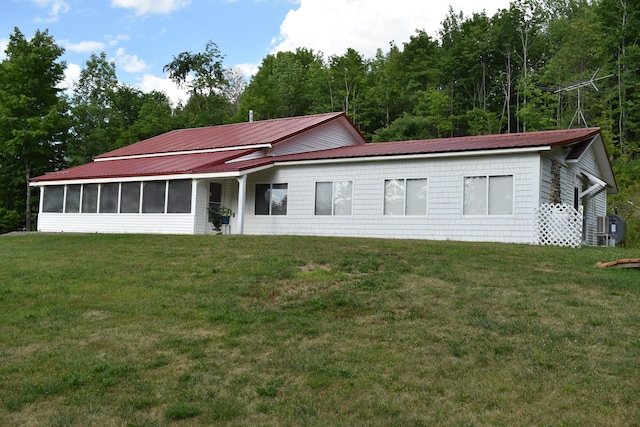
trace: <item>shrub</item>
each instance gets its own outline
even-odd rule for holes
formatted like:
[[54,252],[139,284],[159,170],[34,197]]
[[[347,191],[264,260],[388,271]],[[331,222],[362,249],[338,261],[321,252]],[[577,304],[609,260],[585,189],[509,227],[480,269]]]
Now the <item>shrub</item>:
[[0,208],[0,234],[6,233],[17,230],[19,228],[21,216],[18,212],[11,210]]

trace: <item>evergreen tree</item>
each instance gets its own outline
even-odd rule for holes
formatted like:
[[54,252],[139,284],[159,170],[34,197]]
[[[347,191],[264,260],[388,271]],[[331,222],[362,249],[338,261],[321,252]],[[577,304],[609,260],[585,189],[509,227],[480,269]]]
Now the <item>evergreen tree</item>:
[[68,127],[66,103],[58,86],[63,78],[65,63],[58,60],[64,51],[46,31],[37,31],[32,39],[27,40],[18,28],[14,29],[5,52],[7,58],[0,63],[0,148],[3,160],[8,160],[9,165],[21,164],[22,178],[14,177],[13,184],[3,192],[24,194],[24,202],[16,208],[25,214],[25,228],[30,229],[32,209],[36,200],[31,198],[31,188],[28,184],[31,176],[60,168],[65,138]]

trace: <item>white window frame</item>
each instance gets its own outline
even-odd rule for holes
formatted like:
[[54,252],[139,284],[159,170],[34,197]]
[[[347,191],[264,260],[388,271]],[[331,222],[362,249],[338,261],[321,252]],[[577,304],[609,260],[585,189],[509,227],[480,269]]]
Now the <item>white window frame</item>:
[[[480,216],[501,217],[509,217],[514,215],[515,189],[515,174],[504,173],[506,174],[483,174],[465,175],[462,179],[462,215],[466,217]],[[511,204],[509,213],[500,213],[492,214],[490,205],[491,195],[491,178],[503,178],[505,177],[511,177],[511,194],[510,196]],[[485,179],[483,200],[484,204],[484,213],[465,213],[466,209],[465,208],[467,201],[467,195],[466,191],[467,187],[466,181],[472,178],[481,178]]]
[[[321,181],[316,181],[314,184],[314,206],[313,210],[314,216],[321,217],[328,217],[337,216],[346,217],[353,216],[353,204],[354,184],[353,180],[325,180]],[[336,201],[337,203],[336,183],[349,183],[351,188],[349,212],[348,214],[336,213]],[[318,184],[331,184],[331,213],[323,214],[317,213]]]
[[[264,183],[256,183],[254,189],[255,193],[254,200],[254,216],[287,216],[289,212],[288,206],[288,202],[289,190],[287,182],[266,182]],[[286,194],[285,196],[287,201],[285,207],[285,214],[273,214],[273,200],[272,193],[273,195],[274,186],[282,186],[286,186]],[[269,186],[268,190],[269,194],[268,207],[268,213],[262,213],[260,214],[256,213],[256,205],[258,194],[257,190],[258,186]]]
[[[414,177],[412,178],[387,178],[383,180],[383,216],[390,217],[410,216],[417,217],[425,217],[428,215],[429,183],[429,177]],[[424,213],[416,214],[407,214],[407,181],[425,181],[427,187],[424,202]],[[402,206],[402,213],[387,213],[387,183],[391,181],[400,181],[403,183]]]

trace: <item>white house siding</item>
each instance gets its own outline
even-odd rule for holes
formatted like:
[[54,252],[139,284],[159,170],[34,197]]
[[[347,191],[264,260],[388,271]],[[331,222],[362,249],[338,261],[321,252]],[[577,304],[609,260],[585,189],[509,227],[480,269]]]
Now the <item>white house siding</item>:
[[[532,242],[532,226],[534,207],[538,200],[538,184],[532,181],[540,179],[540,158],[538,153],[528,154],[440,158],[416,160],[372,161],[335,164],[283,166],[248,176],[244,233],[249,234],[288,234],[412,238],[441,240],[486,241],[528,243]],[[475,175],[514,175],[514,215],[502,216],[462,216],[463,186],[463,177]],[[427,216],[383,216],[384,180],[395,178],[428,178]],[[319,181],[344,181],[353,181],[353,203],[351,216],[315,216],[314,211],[315,183]],[[288,183],[288,203],[286,216],[254,216],[255,183]]]
[[[551,167],[553,159],[561,163],[561,197],[562,203],[574,206],[574,189],[578,188],[579,193],[593,185],[583,177],[582,172],[587,172],[597,177],[601,176],[593,148],[591,147],[581,156],[579,163],[565,163],[566,151],[554,150],[543,156],[541,196],[542,202],[548,202],[550,198],[551,178]],[[606,215],[607,209],[607,197],[606,188],[586,196],[581,202],[584,209],[583,234],[584,242],[591,245],[598,244],[594,235],[596,228],[596,217]]]
[[551,176],[551,171],[552,159],[544,154],[541,161],[541,178],[540,197],[541,203],[548,203],[550,200]]
[[194,225],[194,234],[205,234],[211,232],[212,228],[208,220],[209,192],[209,181],[198,181],[197,186],[197,190],[195,196],[196,204],[195,202]]
[[[585,216],[584,224],[585,228],[584,238],[586,243],[593,245],[598,244],[597,239],[594,235],[597,225],[597,216],[606,216],[607,212],[607,193],[605,188],[585,196],[584,204],[585,208],[584,214]],[[588,173],[597,177],[601,175],[592,146],[581,157],[579,163],[571,165],[571,170],[577,177],[581,177],[583,171]],[[591,183],[584,183],[580,191],[585,190],[591,186]]]
[[333,121],[306,132],[303,135],[294,137],[289,140],[276,144],[273,151],[273,155],[277,156],[322,150],[347,146],[355,145],[356,141],[344,126],[338,121]]
[[109,233],[151,233],[174,234],[193,234],[194,215],[190,214],[82,214],[60,213],[39,213],[38,218],[38,231],[45,232],[86,232]]

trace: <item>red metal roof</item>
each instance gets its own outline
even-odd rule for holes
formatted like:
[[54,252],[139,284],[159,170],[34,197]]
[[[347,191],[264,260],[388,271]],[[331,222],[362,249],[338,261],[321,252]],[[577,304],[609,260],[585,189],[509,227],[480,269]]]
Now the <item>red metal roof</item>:
[[[255,149],[241,149],[208,153],[151,156],[151,157],[117,159],[117,157],[141,155],[154,148],[158,154],[176,150],[185,151],[192,149],[219,148],[237,146],[241,147],[262,142],[274,143],[335,118],[346,117],[342,112],[307,117],[274,120],[172,132],[99,156],[101,160],[73,168],[33,178],[31,182],[162,175],[239,172],[283,162],[366,157],[465,152],[534,147],[551,147],[569,145],[589,139],[600,133],[600,128],[591,128],[453,138],[361,144],[332,149],[274,157],[265,157],[228,163],[229,161],[253,153]],[[265,126],[253,126],[261,123]]]
[[34,178],[31,182],[39,182],[80,179],[90,179],[162,175],[196,173],[200,171],[205,171],[213,165],[223,164],[227,161],[253,152],[253,150],[237,150],[231,151],[208,153],[173,155],[153,157],[97,161],[72,168],[48,174]]
[[97,156],[96,159],[115,157],[134,156],[161,153],[219,149],[254,146],[262,144],[275,144],[309,129],[335,119],[342,118],[349,123],[348,119],[344,113],[328,113],[315,115],[225,125],[188,129],[176,130]]
[[585,128],[581,129],[575,129],[477,136],[424,140],[371,143],[327,150],[282,156],[274,159],[279,162],[290,161],[313,160],[345,158],[421,154],[450,153],[469,151],[484,151],[488,150],[562,146],[572,144],[593,137],[600,132],[600,128]]

